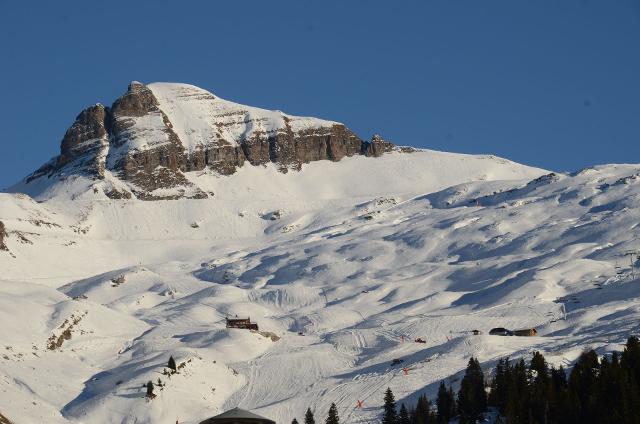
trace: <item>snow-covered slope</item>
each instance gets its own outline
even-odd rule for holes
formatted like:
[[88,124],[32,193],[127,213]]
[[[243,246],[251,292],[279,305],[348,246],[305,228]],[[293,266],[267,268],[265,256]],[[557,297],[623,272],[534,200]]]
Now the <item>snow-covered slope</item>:
[[[391,387],[399,398],[411,400],[419,390],[433,395],[437,383],[461,372],[471,354],[488,366],[503,355],[526,355],[536,348],[557,363],[569,364],[586,345],[602,350],[614,349],[638,328],[640,289],[624,253],[637,248],[640,165],[611,165],[588,169],[574,175],[549,175],[494,158],[423,152],[382,156],[383,168],[367,169],[369,158],[351,158],[339,163],[311,164],[296,174],[282,174],[268,168],[248,168],[228,177],[206,180],[220,195],[210,199],[155,202],[58,200],[37,203],[22,195],[2,194],[0,220],[5,224],[7,252],[0,252],[3,274],[0,284],[4,352],[0,358],[0,413],[19,422],[156,422],[167,417],[189,424],[237,405],[286,423],[310,406],[322,417],[331,402],[336,402],[345,423],[370,422],[378,413],[384,388]],[[539,329],[539,338],[509,338],[469,334],[474,328],[485,332],[496,326]],[[265,334],[223,328],[225,316],[250,316]],[[185,366],[171,379],[161,374],[170,354]],[[152,401],[145,400],[142,383],[163,380]],[[403,358],[408,376],[390,361]],[[59,338],[70,325],[69,339]],[[363,409],[355,409],[357,400],[365,401]],[[61,345],[47,350],[52,340]],[[386,177],[374,171],[387,168]],[[413,343],[418,336],[428,343]]]
[[[401,400],[413,402],[420,391],[432,396],[442,378],[455,384],[470,355],[477,356],[487,369],[504,355],[520,356],[540,349],[553,363],[569,365],[587,345],[602,351],[617,349],[629,334],[638,332],[640,286],[635,266],[637,245],[640,199],[640,165],[606,165],[567,175],[554,174],[494,157],[424,151],[345,155],[340,161],[318,160],[303,162],[295,172],[284,172],[279,161],[244,165],[225,176],[210,167],[180,170],[181,187],[208,195],[147,202],[134,197],[117,199],[104,195],[114,189],[122,193],[136,184],[106,167],[113,146],[103,129],[86,123],[102,109],[96,108],[80,119],[77,129],[93,129],[90,147],[79,157],[62,157],[61,167],[12,189],[30,191],[36,198],[11,192],[0,195],[0,413],[15,422],[90,423],[194,423],[237,405],[287,424],[310,406],[321,420],[331,402],[336,402],[343,423],[375,422],[386,386]],[[216,114],[225,101],[174,85],[152,84],[148,87],[186,152],[198,152],[203,140],[242,140],[239,128],[251,120],[263,132],[280,119],[297,132],[304,124],[277,112],[265,122],[261,111],[244,107],[248,121]],[[491,327],[538,328],[539,337],[500,337],[486,335]],[[248,316],[259,324],[260,332],[225,328],[225,317]],[[220,139],[209,133],[212,120],[229,119]],[[167,377],[163,371],[171,355],[179,362],[179,373]],[[157,381],[154,400],[145,400],[143,384]],[[160,184],[152,191],[156,199],[176,188]],[[148,95],[145,87],[129,96]],[[88,163],[92,172],[75,172]],[[392,359],[403,359],[402,366],[391,365]]]

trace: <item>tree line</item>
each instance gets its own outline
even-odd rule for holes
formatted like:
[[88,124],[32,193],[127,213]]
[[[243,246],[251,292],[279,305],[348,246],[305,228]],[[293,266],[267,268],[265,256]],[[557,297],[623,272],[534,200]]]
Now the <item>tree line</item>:
[[[484,373],[477,359],[471,357],[457,393],[443,382],[440,383],[434,405],[424,394],[420,395],[416,404],[407,407],[402,403],[398,409],[392,390],[388,388],[385,393],[381,424],[445,424],[456,418],[460,424],[470,424],[478,422],[491,410],[497,416],[495,424],[640,424],[640,359],[640,340],[636,337],[629,337],[622,352],[599,357],[593,349],[582,353],[568,375],[563,367],[550,366],[542,354],[536,351],[527,365],[523,358],[513,362],[508,358],[500,359],[490,380],[485,382]],[[340,424],[336,405],[332,403],[325,424]],[[304,424],[315,424],[313,413],[309,408],[305,415]],[[295,418],[291,424],[299,424]]]

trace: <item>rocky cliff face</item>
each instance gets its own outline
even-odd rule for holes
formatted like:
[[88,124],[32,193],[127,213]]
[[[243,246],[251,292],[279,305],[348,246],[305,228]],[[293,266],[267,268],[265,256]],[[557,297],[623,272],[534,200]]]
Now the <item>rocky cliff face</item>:
[[369,141],[363,141],[343,124],[312,118],[305,118],[241,105],[221,99],[206,91],[190,85],[159,83],[146,85],[133,81],[124,95],[117,99],[110,108],[97,104],[82,111],[62,139],[60,155],[27,178],[27,182],[55,175],[81,175],[96,180],[117,179],[118,183],[102,190],[110,198],[129,198],[133,196],[147,200],[187,197],[201,198],[208,196],[192,184],[184,173],[209,169],[223,175],[231,174],[248,162],[252,167],[274,163],[281,172],[300,169],[304,163],[321,160],[338,161],[345,157],[356,155],[376,157],[393,150],[395,146],[376,135]]
[[102,176],[104,169],[104,162],[100,160],[100,155],[104,149],[108,144],[108,133],[106,127],[107,111],[105,107],[99,103],[82,111],[77,117],[75,122],[66,132],[61,143],[61,153],[57,160],[57,166],[61,167],[75,160],[86,161],[79,165],[86,165],[97,176]]

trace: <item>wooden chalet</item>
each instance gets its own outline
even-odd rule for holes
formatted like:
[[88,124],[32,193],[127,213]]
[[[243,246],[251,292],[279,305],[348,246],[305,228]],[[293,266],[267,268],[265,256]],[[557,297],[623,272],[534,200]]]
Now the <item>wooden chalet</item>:
[[226,318],[226,328],[234,328],[241,329],[258,330],[258,324],[254,322],[251,322],[250,317],[244,318],[239,318]]
[[537,331],[535,328],[532,328],[528,329],[514,330],[513,333],[516,336],[526,336],[528,337],[537,336]]

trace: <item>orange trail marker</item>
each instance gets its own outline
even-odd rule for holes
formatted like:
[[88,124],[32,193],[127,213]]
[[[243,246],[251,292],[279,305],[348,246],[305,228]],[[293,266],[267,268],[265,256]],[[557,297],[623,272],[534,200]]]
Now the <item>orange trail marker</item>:
[[363,402],[362,400],[358,400],[357,403],[356,409],[357,408],[362,409],[363,407]]
[[404,375],[408,375],[409,369],[407,367],[403,367],[405,368],[402,368],[402,370],[404,374]]

